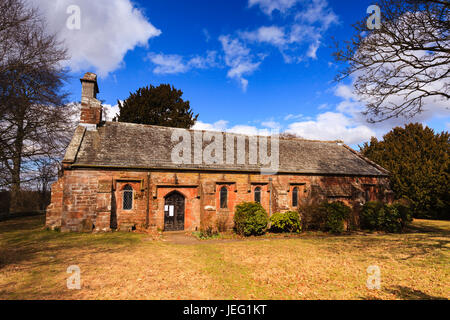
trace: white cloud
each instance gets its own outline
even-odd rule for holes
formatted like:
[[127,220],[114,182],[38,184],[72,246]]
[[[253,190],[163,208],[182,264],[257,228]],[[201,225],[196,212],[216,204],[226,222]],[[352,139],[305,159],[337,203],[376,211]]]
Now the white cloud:
[[228,127],[229,122],[224,120],[220,120],[213,123],[206,123],[201,121],[197,121],[191,129],[198,130],[215,131],[235,133],[239,134],[254,135],[261,135],[265,136],[270,135],[278,132],[277,128],[270,128],[275,125],[275,122],[268,122],[262,125],[264,128],[259,128],[255,126],[246,125],[238,124],[231,127]]
[[225,55],[225,64],[230,68],[227,74],[228,77],[232,79],[236,79],[240,84],[243,91],[245,92],[247,88],[248,84],[248,80],[242,76],[251,74],[258,68],[262,61],[264,57],[259,57],[258,61],[255,61],[256,58],[251,54],[249,49],[241,42],[237,39],[233,39],[229,36],[220,36],[219,39],[222,45]]
[[227,130],[228,132],[235,133],[243,134],[248,135],[266,135],[267,130],[260,130],[256,127],[247,125],[237,125]]
[[198,130],[215,131],[219,131],[221,132],[226,131],[226,126],[227,128],[228,121],[222,120],[220,120],[216,122],[211,124],[200,121],[197,121],[192,128],[194,130]]
[[182,73],[187,72],[189,68],[183,63],[183,57],[179,55],[163,54],[159,53],[161,54],[149,53],[148,58],[152,63],[156,65],[153,72],[157,74],[169,74]]
[[[120,112],[119,113],[119,108],[118,104],[117,104],[113,106],[109,104],[102,104],[103,110],[103,120],[108,121],[112,121],[114,117],[118,116]],[[72,102],[67,105],[73,110],[69,112],[70,116],[70,121],[75,124],[78,124],[80,120],[81,106],[81,104],[77,102]]]
[[219,62],[220,58],[217,53],[216,51],[207,51],[206,56],[204,57],[197,55],[190,59],[187,63],[188,67],[192,68],[205,69],[215,67],[220,67],[220,63]]
[[313,1],[304,2],[305,7],[296,13],[295,17],[296,23],[293,25],[290,37],[292,42],[297,43],[301,43],[305,42],[309,43],[306,55],[308,58],[317,59],[317,50],[319,49],[323,35],[332,25],[339,23],[339,18],[328,5],[327,0],[311,0]]
[[281,124],[275,121],[265,121],[260,124],[264,127],[268,127],[267,128],[279,130],[281,128]]
[[329,6],[327,0],[306,0],[296,1],[292,0],[288,1],[250,0],[248,6],[259,5],[262,11],[269,15],[275,10],[282,12],[288,11],[294,15],[287,14],[282,16],[285,26],[262,26],[252,31],[238,32],[240,38],[248,43],[253,43],[268,44],[277,47],[282,55],[286,63],[296,63],[310,59],[317,60],[317,52],[322,43],[322,37],[332,25],[340,23],[338,17]]
[[330,112],[317,115],[316,120],[296,122],[290,124],[285,132],[296,134],[306,139],[329,140],[342,140],[347,144],[357,144],[368,140],[377,134],[367,126],[363,125],[354,125],[352,119],[340,113]]
[[251,7],[257,5],[259,6],[262,11],[266,14],[270,16],[271,15],[273,11],[277,10],[282,13],[284,13],[289,9],[295,5],[299,0],[249,0],[248,2],[248,6]]
[[[299,136],[306,139],[321,140],[342,140],[349,145],[361,143],[367,141],[377,134],[372,129],[365,125],[354,123],[352,118],[341,113],[331,112],[327,112],[318,115],[315,119],[307,120],[310,118],[305,118],[305,120],[293,122],[284,126],[287,128],[285,132],[297,134]],[[262,122],[260,126],[255,126],[243,124],[237,124],[230,127],[228,121],[221,120],[211,124],[199,121],[193,126],[193,129],[237,133],[251,135],[269,135],[281,132],[283,126],[279,123],[272,120]],[[292,120],[302,115],[292,116],[294,117],[284,117],[288,120]]]
[[209,31],[205,28],[204,29],[203,27],[202,32],[205,37],[205,41],[208,42],[212,39],[211,38]]
[[328,103],[324,103],[320,105],[316,108],[319,110],[323,110],[331,108],[330,107],[330,105]]
[[[377,132],[377,137],[381,137],[385,133],[395,126],[402,126],[405,124],[412,122],[417,122],[424,123],[429,120],[433,119],[450,117],[450,100],[443,100],[432,98],[425,98],[424,109],[423,113],[417,114],[411,118],[402,116],[396,117],[377,123],[367,123],[367,117],[361,113],[365,110],[365,103],[363,98],[354,93],[352,85],[338,85],[335,90],[335,95],[343,99],[337,106],[336,110],[339,112],[351,116],[355,124],[363,124]],[[399,104],[402,100],[404,96],[393,96],[386,100],[386,103],[394,103]]]
[[317,51],[320,45],[320,41],[317,40],[317,41],[309,45],[309,47],[306,55],[308,55],[306,56],[315,60],[316,58],[317,60]]
[[282,46],[286,44],[286,40],[285,35],[283,28],[275,26],[271,26],[267,27],[263,26],[251,32],[241,32],[240,34],[241,38],[250,41],[255,42],[259,42],[268,43],[277,46]]
[[102,104],[103,108],[103,112],[104,114],[103,116],[105,121],[112,121],[114,117],[119,116],[120,113],[118,104],[117,104],[113,106],[109,104]]
[[356,96],[355,95],[353,92],[351,87],[347,85],[339,85],[336,87],[335,94],[335,95],[342,98],[346,100],[353,99],[355,99]]
[[[130,0],[78,0],[74,3],[74,0],[29,0],[31,4],[39,8],[46,20],[49,28],[52,32],[57,32],[59,40],[64,40],[71,58],[67,65],[75,72],[86,71],[93,68],[101,76],[105,76],[109,73],[121,67],[126,53],[138,46],[147,46],[149,39],[160,35],[161,31],[152,25],[144,15],[142,11],[134,6]],[[70,15],[66,13],[68,7],[74,4],[80,6],[81,24],[79,30],[71,30],[66,27],[66,22]]]
[[290,120],[294,120],[303,118],[303,114],[298,114],[296,115],[292,114],[288,114],[288,115],[284,117],[285,122],[286,121]]
[[215,67],[219,66],[217,59],[218,59],[216,51],[208,51],[205,57],[199,56],[197,55],[186,61],[184,57],[180,55],[175,54],[151,53],[148,55],[148,59],[157,66],[152,70],[156,74],[171,74],[184,73],[194,68],[199,69],[206,69],[211,67]]
[[306,8],[300,11],[296,14],[295,19],[309,25],[318,24],[321,30],[327,30],[332,24],[336,24],[340,21],[337,16],[329,6],[327,0],[313,0],[306,4]]
[[289,43],[306,43],[316,41],[320,34],[319,34],[313,26],[297,24],[293,24],[290,31],[289,36]]

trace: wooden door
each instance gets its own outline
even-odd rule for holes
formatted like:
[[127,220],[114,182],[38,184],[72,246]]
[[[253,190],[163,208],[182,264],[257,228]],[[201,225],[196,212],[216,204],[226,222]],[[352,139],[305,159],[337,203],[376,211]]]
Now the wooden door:
[[164,214],[164,231],[175,231],[184,230],[185,210],[185,200],[183,195],[177,192],[170,193],[165,199]]

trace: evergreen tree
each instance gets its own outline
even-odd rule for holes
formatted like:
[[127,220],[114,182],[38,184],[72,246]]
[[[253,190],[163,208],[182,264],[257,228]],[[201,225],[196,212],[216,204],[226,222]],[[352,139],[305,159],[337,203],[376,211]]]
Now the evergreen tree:
[[450,168],[449,151],[449,140],[450,136],[448,132],[437,134],[431,129],[415,122],[415,124],[409,124],[404,127],[396,127],[383,136],[383,140],[379,141],[373,137],[369,143],[365,143],[360,149],[363,155],[382,166],[391,172],[391,185],[397,199],[404,198],[410,201],[413,217],[450,220],[449,177]]
[[193,126],[198,118],[198,114],[194,116],[193,112],[190,108],[189,102],[182,99],[183,92],[172,87],[168,84],[162,84],[157,87],[152,86],[152,85],[138,89],[135,93],[130,93],[130,96],[122,103],[118,101],[120,113],[117,121],[124,122],[182,128],[189,128]]

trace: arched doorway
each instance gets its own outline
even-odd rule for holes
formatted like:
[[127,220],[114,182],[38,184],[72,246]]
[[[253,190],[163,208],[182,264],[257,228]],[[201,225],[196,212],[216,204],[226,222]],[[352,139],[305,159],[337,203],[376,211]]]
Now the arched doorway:
[[183,195],[176,191],[171,193],[165,197],[164,216],[164,231],[175,231],[184,230],[185,210],[185,199]]

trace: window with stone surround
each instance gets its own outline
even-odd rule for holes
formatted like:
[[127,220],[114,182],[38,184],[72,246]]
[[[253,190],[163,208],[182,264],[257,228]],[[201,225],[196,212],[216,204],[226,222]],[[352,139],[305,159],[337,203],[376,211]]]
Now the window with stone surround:
[[228,191],[226,187],[224,185],[220,190],[220,208],[223,209],[228,208]]
[[254,191],[254,201],[258,203],[261,203],[261,189],[260,187],[256,187]]
[[292,193],[292,205],[293,207],[297,207],[298,205],[298,187],[294,187]]
[[133,206],[133,189],[128,183],[123,189],[123,210],[132,210]]

